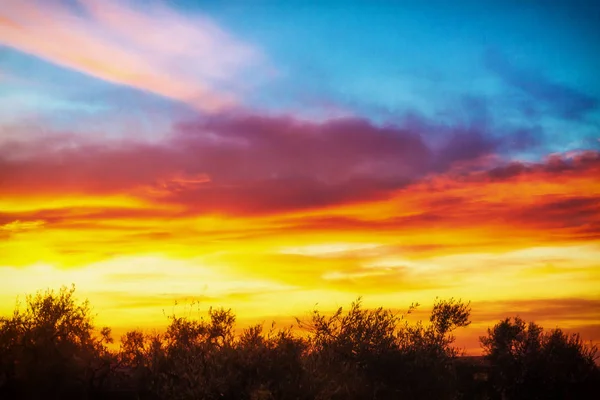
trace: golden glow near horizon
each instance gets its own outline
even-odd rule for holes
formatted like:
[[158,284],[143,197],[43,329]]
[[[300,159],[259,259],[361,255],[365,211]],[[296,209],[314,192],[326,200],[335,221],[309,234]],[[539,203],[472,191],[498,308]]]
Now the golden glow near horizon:
[[[389,198],[301,212],[282,212],[265,215],[239,215],[175,216],[179,209],[134,196],[71,195],[65,196],[4,195],[1,203],[4,215],[15,215],[0,226],[0,235],[11,239],[0,242],[0,301],[3,315],[12,309],[16,296],[75,282],[80,296],[89,298],[98,315],[98,323],[111,325],[119,332],[129,328],[162,328],[174,302],[233,307],[242,323],[273,320],[288,321],[290,316],[301,316],[316,305],[325,310],[345,305],[362,294],[366,305],[404,309],[413,301],[427,306],[437,297],[460,297],[474,302],[473,327],[462,344],[476,352],[475,334],[499,318],[519,312],[550,325],[583,330],[589,338],[598,338],[600,291],[600,246],[594,237],[552,225],[569,200],[598,212],[598,202],[585,202],[600,197],[597,168],[581,173],[566,174],[551,182],[535,174],[499,181],[442,176],[395,191]],[[590,225],[599,223],[599,213],[586,213]],[[545,314],[545,307],[554,307],[555,315]],[[557,307],[561,300],[569,307]],[[571,210],[575,219],[580,210]]]

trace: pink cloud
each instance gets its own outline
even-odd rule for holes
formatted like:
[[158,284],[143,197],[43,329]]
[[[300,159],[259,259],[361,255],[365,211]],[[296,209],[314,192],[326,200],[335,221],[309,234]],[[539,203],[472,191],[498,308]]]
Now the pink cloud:
[[236,39],[206,18],[198,16],[184,16],[157,4],[151,4],[143,11],[136,9],[128,2],[119,2],[111,0],[77,0],[77,8],[59,0],[37,1],[5,0],[0,11],[0,43],[47,60],[111,82],[130,86],[184,102],[200,110],[211,112],[222,110],[237,104],[239,92],[243,90],[241,74],[260,63],[260,54],[256,49]]
[[0,194],[51,193],[129,193],[140,197],[170,204],[185,205],[188,210],[196,213],[226,211],[230,213],[264,213],[316,207],[383,197],[414,179],[447,167],[454,162],[487,154],[493,150],[493,145],[482,141],[478,135],[464,133],[453,137],[471,150],[453,154],[456,147],[450,142],[447,148],[435,151],[430,148],[418,132],[398,126],[376,126],[365,120],[348,118],[318,123],[296,120],[292,118],[251,116],[228,117],[218,116],[178,126],[170,137],[160,142],[119,141],[99,143],[83,142],[65,137],[53,140],[49,137],[35,142],[17,142],[0,145]]

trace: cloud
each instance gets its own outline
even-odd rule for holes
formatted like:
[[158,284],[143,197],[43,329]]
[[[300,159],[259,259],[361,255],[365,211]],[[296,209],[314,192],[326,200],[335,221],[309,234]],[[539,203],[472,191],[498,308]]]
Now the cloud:
[[63,0],[33,1],[6,0],[0,12],[0,44],[5,45],[113,83],[126,85],[184,102],[200,110],[211,112],[230,107],[238,101],[237,95],[243,88],[243,74],[260,64],[261,56],[257,49],[236,39],[207,18],[182,14],[151,1],[144,9],[134,7],[133,2],[119,2],[112,0],[78,0],[73,4]]
[[[4,224],[0,224],[0,231],[17,232],[21,231],[25,231],[37,229],[41,227],[45,224],[45,221],[40,220],[24,221],[18,219]],[[1,214],[0,215],[0,221],[2,221]]]
[[[317,123],[282,117],[238,116],[213,117],[178,126],[169,138],[160,142],[118,141],[97,143],[66,137],[0,145],[0,225],[15,226],[25,221],[40,221],[47,232],[62,232],[57,247],[52,250],[62,255],[79,240],[67,234],[74,230],[89,233],[100,246],[88,246],[89,238],[82,237],[80,259],[93,259],[107,251],[131,254],[149,245],[167,252],[181,252],[198,235],[222,243],[255,242],[278,236],[311,238],[316,233],[354,244],[356,238],[384,244],[413,258],[463,252],[521,248],[534,244],[568,244],[598,240],[600,233],[600,189],[596,176],[600,175],[600,153],[591,151],[551,155],[539,163],[513,162],[499,166],[492,150],[503,143],[486,140],[485,134],[476,130],[459,130],[434,146],[417,129],[401,126],[378,126],[361,119],[348,118]],[[2,234],[19,242],[13,229]],[[33,236],[38,228],[19,231]],[[23,250],[15,244],[11,251],[17,254]],[[207,219],[200,226],[197,218]]]
[[[527,321],[535,321],[539,322],[558,321],[569,325],[587,323],[596,323],[600,318],[600,299],[594,298],[563,298],[559,299],[521,299],[498,301],[491,302],[487,301],[478,302],[473,305],[473,319],[480,323],[486,322],[491,323],[495,323],[508,316],[519,316]],[[596,333],[596,339],[600,337],[600,329]],[[554,327],[547,326],[549,329]]]
[[512,64],[501,52],[490,50],[485,54],[484,61],[486,66],[506,83],[522,92],[533,100],[546,106],[552,112],[559,117],[567,119],[577,120],[583,118],[585,114],[598,108],[599,103],[598,99],[563,84],[554,82],[537,72],[530,70],[522,69]]
[[[363,271],[360,262],[399,253],[412,260],[451,254],[504,251],[541,245],[558,246],[597,241],[600,233],[600,188],[596,178],[600,173],[600,153],[593,151],[552,155],[537,163],[513,162],[499,166],[494,151],[502,142],[486,140],[485,133],[474,129],[460,130],[432,145],[428,136],[409,126],[378,126],[361,119],[348,118],[316,123],[281,117],[220,115],[177,126],[166,140],[154,142],[126,141],[84,142],[81,136],[0,145],[0,225],[15,227],[26,221],[39,221],[39,226],[1,231],[6,239],[4,258],[18,266],[44,259],[59,259],[72,266],[119,254],[135,254],[150,249],[185,258],[198,251],[196,238],[202,238],[202,253],[217,252],[225,248],[235,248],[236,256],[223,262],[232,264],[259,265],[298,266],[300,262],[314,264],[317,257],[294,259],[271,255],[277,251],[266,244],[276,242],[282,247],[313,245],[325,242],[380,244],[376,250],[327,258],[325,266],[345,260],[348,268],[326,270],[343,274],[327,281],[329,287],[379,281],[403,283],[404,275],[398,271],[384,272]],[[312,271],[310,281],[322,283],[323,270],[316,275]],[[256,258],[255,250],[270,254],[264,259]],[[296,269],[289,274],[289,283],[297,279]],[[37,242],[36,251],[26,251]],[[246,243],[254,249],[241,249]]]
[[196,213],[224,212],[229,213],[272,213],[287,210],[298,210],[385,197],[388,193],[428,173],[445,170],[456,162],[483,157],[493,152],[495,144],[487,140],[482,132],[457,130],[440,145],[432,147],[419,132],[400,126],[377,126],[365,120],[349,118],[328,121],[321,123],[300,121],[284,117],[238,116],[221,116],[179,126],[168,140],[156,143],[121,141],[102,143],[46,139],[42,141],[16,144],[6,143],[0,147],[0,179],[4,184],[0,192],[7,194],[43,193],[47,195],[64,193],[109,194],[126,193],[149,201],[183,206]]
[[[465,246],[471,249],[528,246],[532,243],[551,243],[598,240],[600,233],[600,187],[596,178],[600,173],[600,152],[583,152],[574,154],[554,155],[539,163],[511,163],[507,166],[478,171],[451,170],[442,174],[433,174],[394,190],[383,200],[365,201],[334,215],[325,213],[308,216],[293,217],[287,222],[304,232],[318,231],[333,232],[377,232],[381,235],[395,235],[403,240],[410,240],[409,245],[428,245],[435,244],[442,247],[422,248],[424,252],[451,252],[464,251]],[[433,237],[432,232],[461,232],[455,237]]]

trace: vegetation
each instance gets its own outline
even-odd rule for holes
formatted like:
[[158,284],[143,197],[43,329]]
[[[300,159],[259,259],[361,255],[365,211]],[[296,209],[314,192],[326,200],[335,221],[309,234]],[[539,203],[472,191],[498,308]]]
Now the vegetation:
[[595,361],[598,347],[585,345],[578,334],[566,334],[560,329],[555,329],[545,333],[541,327],[532,322],[528,323],[517,317],[513,319],[507,318],[488,330],[488,335],[480,338],[485,353],[493,366],[490,377],[495,391],[503,394],[508,399],[585,399],[592,393],[600,394],[599,371]]
[[287,329],[265,331],[262,325],[250,327],[235,335],[235,316],[230,310],[210,309],[207,318],[169,316],[169,325],[164,333],[128,332],[121,339],[119,350],[111,351],[107,346],[112,340],[108,327],[98,330],[94,327],[88,302],[77,302],[73,288],[42,292],[27,297],[25,307],[17,306],[12,316],[0,318],[0,399],[246,399],[250,400],[289,399],[484,399],[587,398],[586,393],[599,393],[599,371],[595,363],[596,347],[584,345],[578,335],[567,335],[558,328],[546,333],[537,325],[517,318],[502,320],[480,339],[486,359],[460,357],[460,352],[454,345],[453,331],[469,325],[470,305],[459,300],[437,300],[428,322],[409,323],[404,316],[382,308],[372,310],[363,308],[359,299],[346,310],[341,308],[330,316],[315,310],[307,320],[298,320],[299,334]]

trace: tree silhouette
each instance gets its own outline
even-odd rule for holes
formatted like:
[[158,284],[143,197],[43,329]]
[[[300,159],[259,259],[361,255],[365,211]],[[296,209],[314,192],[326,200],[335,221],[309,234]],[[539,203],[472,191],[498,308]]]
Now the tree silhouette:
[[[78,302],[74,296],[74,286],[55,292],[50,290],[26,297],[25,308],[18,304],[12,316],[0,318],[0,399],[168,399],[317,400],[459,399],[553,399],[584,398],[589,393],[598,392],[599,372],[595,363],[596,347],[584,345],[579,336],[556,329],[546,332],[534,323],[526,323],[519,318],[502,320],[480,339],[489,364],[485,365],[472,358],[462,357],[454,344],[454,330],[469,326],[470,305],[459,300],[436,300],[428,321],[411,323],[405,316],[384,308],[365,309],[358,298],[348,309],[340,308],[331,315],[314,310],[307,320],[297,320],[300,331],[291,329],[264,329],[263,325],[250,326],[236,335],[235,316],[231,310],[210,308],[206,317],[170,315],[166,331],[150,333],[134,329],[122,335],[119,351],[109,351],[110,329],[95,330],[88,301]],[[407,313],[414,311],[418,304],[410,307]],[[482,380],[476,376],[490,377]]]
[[[309,358],[314,385],[320,385],[317,391],[324,394],[325,398],[363,399],[368,398],[379,399],[396,398],[419,399],[436,398],[441,399],[454,397],[455,385],[451,362],[457,356],[457,350],[451,346],[455,338],[450,334],[457,328],[469,325],[470,305],[451,299],[447,301],[438,300],[434,305],[429,325],[419,323],[413,325],[391,311],[380,308],[373,310],[363,309],[359,298],[344,315],[342,307],[329,318],[315,310],[309,322],[298,321],[310,334],[308,339],[311,351]],[[411,306],[409,313],[416,307]]]
[[27,296],[24,310],[19,303],[10,318],[0,317],[0,371],[5,381],[5,391],[20,398],[61,398],[74,395],[82,395],[98,389],[103,383],[108,371],[112,357],[105,345],[111,342],[110,329],[104,328],[99,333],[95,332],[88,302],[78,303],[74,297],[74,286],[70,288],[63,287],[58,293],[51,290],[31,296]]
[[598,347],[585,345],[578,334],[568,334],[557,328],[545,333],[542,327],[532,322],[528,323],[516,316],[514,319],[506,318],[488,330],[488,334],[479,338],[486,357],[492,365],[492,373],[491,380],[497,395],[512,399],[553,399],[586,398],[587,394],[595,392],[599,394],[600,384],[598,368],[595,362]]

